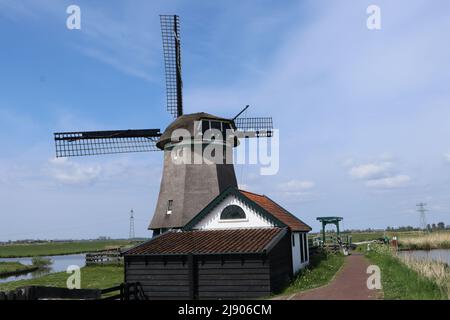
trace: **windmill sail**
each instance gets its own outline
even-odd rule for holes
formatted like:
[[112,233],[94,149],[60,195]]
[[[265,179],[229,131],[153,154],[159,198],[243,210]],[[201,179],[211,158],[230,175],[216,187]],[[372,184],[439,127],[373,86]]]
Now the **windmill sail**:
[[159,150],[156,146],[156,141],[160,138],[161,134],[159,129],[145,129],[143,130],[126,130],[104,131],[76,132],[72,132],[54,133],[54,137],[56,149],[56,157],[69,157],[108,154],[136,152],[146,152]]
[[271,117],[254,117],[252,118],[237,118],[234,120],[237,130],[242,137],[271,137],[273,132],[273,122]]
[[166,84],[167,106],[167,110],[176,118],[183,114],[182,91],[181,64],[180,39],[180,30],[179,17],[176,15],[161,15],[160,18],[162,35],[163,47],[165,66]]

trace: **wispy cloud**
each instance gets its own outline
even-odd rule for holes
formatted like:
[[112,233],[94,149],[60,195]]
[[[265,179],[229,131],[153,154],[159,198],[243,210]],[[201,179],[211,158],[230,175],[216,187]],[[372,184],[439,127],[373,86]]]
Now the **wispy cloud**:
[[[378,162],[373,162],[356,165],[350,168],[348,172],[349,176],[356,180],[360,180],[364,181],[366,186],[370,188],[385,189],[390,189],[402,187],[406,185],[411,179],[411,177],[407,175],[398,173],[393,162],[387,161],[380,161]],[[381,159],[391,159],[391,156],[382,156]]]
[[125,73],[129,75],[144,79],[150,81],[154,80],[154,77],[150,75],[149,68],[143,68],[137,62],[133,63],[124,63],[124,58],[113,55],[109,55],[105,54],[102,50],[96,49],[92,47],[78,47],[78,50],[82,53],[101,62],[108,64],[116,69]]
[[83,17],[83,26],[81,31],[86,37],[75,46],[80,52],[103,63],[108,64],[114,68],[129,75],[141,78],[150,81],[156,79],[160,82],[160,75],[155,76],[155,69],[159,68],[162,64],[161,42],[157,19],[153,19],[155,23],[149,23],[148,16],[143,14],[144,10],[152,11],[152,5],[141,3],[139,6],[122,3],[121,6],[124,13],[120,18],[109,13],[105,10],[100,10],[92,6],[85,4],[82,5],[82,9],[85,13]]
[[58,159],[53,159],[49,160],[48,166],[46,170],[49,176],[54,179],[58,182],[63,184],[72,185],[76,185],[80,186],[89,185],[96,181],[100,177],[102,170],[99,165],[85,165],[73,162],[65,158]]
[[19,1],[9,0],[0,0],[0,12],[17,21],[25,19],[41,19],[45,16],[46,22],[56,22],[61,25],[60,32],[82,33],[82,37],[67,37],[67,45],[79,51],[81,54],[106,64],[128,75],[150,81],[157,78],[160,82],[160,75],[155,76],[155,69],[160,67],[162,59],[160,37],[157,20],[150,26],[148,16],[143,13],[147,10],[151,12],[156,5],[144,2],[137,6],[133,4],[121,3],[120,7],[123,14],[119,16],[113,15],[113,11],[101,9],[89,2],[79,3],[82,21],[81,30],[71,31],[66,30],[64,22],[68,16],[65,10],[72,3],[68,1],[57,2],[49,0],[32,1],[28,0]]
[[283,201],[287,201],[293,203],[300,203],[310,201],[314,198],[313,190],[316,186],[315,182],[308,180],[300,180],[294,179],[278,184],[275,192],[279,197],[283,199]]
[[445,154],[444,153],[444,158],[446,162],[450,163],[450,151],[448,152]]
[[278,185],[278,189],[282,191],[289,192],[295,192],[308,190],[312,189],[315,185],[316,184],[312,181],[304,180],[292,180],[285,182]]
[[387,173],[392,164],[388,162],[383,162],[385,163],[371,163],[359,165],[351,168],[349,172],[350,176],[357,179],[374,179],[383,175]]
[[366,186],[372,188],[380,188],[385,189],[398,188],[406,185],[411,179],[409,176],[405,175],[395,175],[389,177],[371,180],[366,181]]
[[36,17],[36,15],[35,11],[31,10],[28,1],[0,0],[0,15],[4,15],[9,18],[14,20],[18,20],[24,17]]

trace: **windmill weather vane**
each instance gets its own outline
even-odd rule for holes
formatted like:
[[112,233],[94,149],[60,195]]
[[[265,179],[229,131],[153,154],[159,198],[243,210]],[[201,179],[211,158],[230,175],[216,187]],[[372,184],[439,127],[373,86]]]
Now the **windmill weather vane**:
[[197,132],[194,123],[201,123],[201,134],[212,129],[225,133],[229,131],[233,132],[236,138],[231,144],[225,137],[220,141],[212,141],[232,148],[238,145],[237,138],[262,137],[271,137],[273,130],[272,117],[243,118],[239,116],[250,106],[247,106],[232,119],[219,117],[203,112],[188,114],[183,114],[183,107],[180,32],[180,24],[178,15],[160,15],[165,69],[167,105],[167,110],[175,119],[162,134],[160,129],[144,129],[78,132],[62,132],[54,133],[54,137],[56,149],[56,157],[69,157],[137,152],[164,151],[164,167],[159,196],[155,212],[149,228],[157,234],[173,228],[180,228],[213,199],[229,186],[237,186],[233,163],[193,164],[177,165],[173,163],[172,151],[180,141],[173,141],[172,136],[177,129],[187,130],[191,136],[191,144],[205,144],[204,140],[199,141],[193,138]]

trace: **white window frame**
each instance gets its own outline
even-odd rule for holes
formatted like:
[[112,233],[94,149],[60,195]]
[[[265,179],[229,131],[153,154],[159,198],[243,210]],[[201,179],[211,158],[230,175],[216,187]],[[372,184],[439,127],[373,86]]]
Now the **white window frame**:
[[167,207],[166,215],[171,215],[173,211],[173,200],[168,200]]

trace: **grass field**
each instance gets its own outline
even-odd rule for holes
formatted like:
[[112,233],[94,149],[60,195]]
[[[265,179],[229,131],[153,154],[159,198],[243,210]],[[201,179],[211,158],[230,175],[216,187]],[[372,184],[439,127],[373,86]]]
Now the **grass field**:
[[29,270],[31,269],[31,270],[35,268],[34,266],[30,266],[24,265],[18,262],[0,262],[0,275],[7,273],[18,272]]
[[354,243],[382,238],[387,235],[391,240],[393,236],[398,236],[399,246],[400,249],[411,250],[419,250],[442,249],[450,249],[450,231],[437,231],[430,233],[422,231],[388,232],[377,231],[373,232],[367,232],[351,233],[352,237],[352,242]]
[[375,231],[373,232],[360,232],[350,233],[352,236],[352,242],[356,242],[369,241],[379,239],[384,237],[386,234],[391,240],[393,236],[397,236],[399,239],[406,238],[415,238],[420,237],[426,234],[425,232],[421,231],[407,231],[397,232],[385,231],[387,232],[379,231]]
[[400,257],[401,261],[406,264],[409,268],[413,269],[421,275],[437,283],[443,292],[450,298],[450,267],[448,264],[438,261],[430,261],[422,259],[415,258],[408,255]]
[[434,233],[429,233],[419,236],[411,237],[413,236],[405,236],[399,237],[399,246],[401,249],[416,250],[444,249],[450,249],[450,232],[432,232]]
[[[379,239],[384,237],[386,234],[391,240],[393,236],[397,236],[401,243],[402,239],[408,240],[420,238],[429,235],[427,232],[421,231],[401,231],[397,232],[389,231],[374,231],[370,232],[343,232],[340,234],[344,237],[351,234],[353,243],[358,242],[369,241]],[[309,235],[310,239],[317,236],[320,234],[314,233]],[[447,234],[450,238],[450,231],[444,231],[440,234]]]
[[383,288],[384,299],[391,300],[437,300],[448,299],[447,293],[443,291],[441,287],[434,281],[429,279],[410,268],[399,259],[393,256],[387,249],[380,246],[379,249],[371,251],[365,254],[373,264],[379,266],[381,270],[381,280]]
[[104,241],[86,241],[64,242],[56,242],[33,244],[24,244],[0,245],[0,258],[15,257],[30,257],[41,256],[60,255],[82,253],[102,250],[114,247],[122,247],[132,245],[133,242],[126,240],[106,240]]
[[[81,269],[81,288],[86,289],[102,289],[112,287],[120,284],[123,282],[124,270],[123,266],[89,266]],[[35,285],[39,286],[66,287],[67,280],[70,275],[64,272],[58,272],[34,279],[14,281],[0,284],[0,291],[6,291],[25,286]]]
[[327,254],[324,252],[319,252],[310,256],[310,265],[299,273],[289,287],[284,290],[283,294],[288,294],[318,287],[328,284],[332,279],[336,273],[343,265],[345,257],[340,254]]

